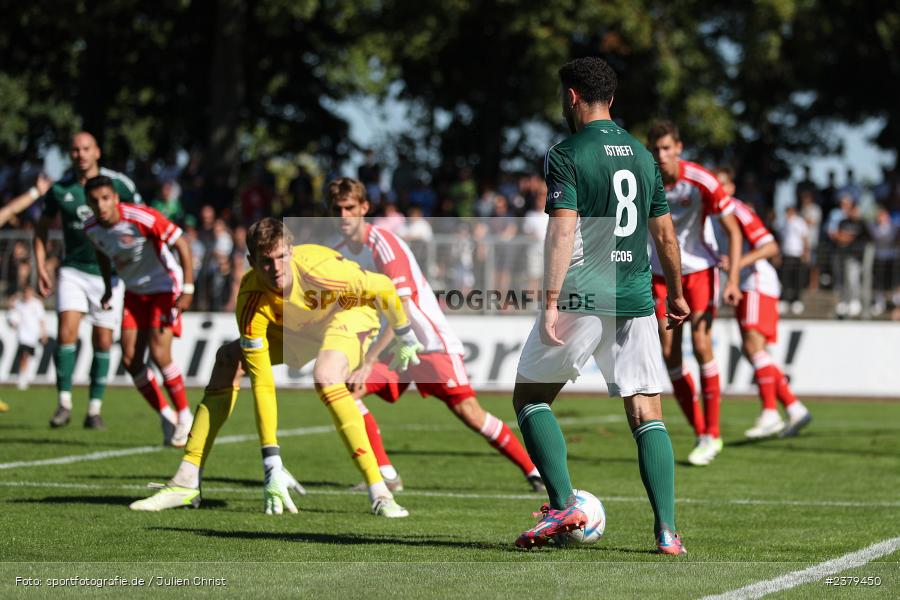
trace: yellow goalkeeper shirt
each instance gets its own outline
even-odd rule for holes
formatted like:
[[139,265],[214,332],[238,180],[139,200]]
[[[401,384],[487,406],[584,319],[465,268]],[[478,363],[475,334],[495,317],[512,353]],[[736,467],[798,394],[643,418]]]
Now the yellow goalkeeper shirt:
[[290,291],[283,294],[272,290],[265,285],[255,270],[251,269],[242,278],[237,298],[236,316],[240,334],[240,344],[255,398],[258,403],[262,396],[275,400],[275,392],[269,343],[269,338],[282,340],[286,334],[308,332],[313,335],[324,330],[337,313],[344,311],[381,311],[394,329],[406,327],[409,322],[393,284],[387,276],[363,270],[357,263],[347,259],[335,250],[315,244],[295,245],[291,257],[292,283]]

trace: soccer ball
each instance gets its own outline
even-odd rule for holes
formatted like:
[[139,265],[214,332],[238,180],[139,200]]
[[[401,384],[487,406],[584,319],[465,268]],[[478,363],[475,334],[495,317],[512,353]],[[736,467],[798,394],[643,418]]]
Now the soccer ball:
[[593,544],[601,538],[605,530],[606,522],[605,510],[601,501],[591,493],[583,490],[573,490],[576,506],[587,515],[587,522],[584,529],[579,529],[556,536],[556,543],[563,546],[567,545],[576,546]]

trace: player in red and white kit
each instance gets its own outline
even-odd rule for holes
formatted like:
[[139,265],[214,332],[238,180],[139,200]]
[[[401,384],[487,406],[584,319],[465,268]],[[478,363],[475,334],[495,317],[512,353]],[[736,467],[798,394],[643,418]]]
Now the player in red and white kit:
[[425,349],[419,353],[420,364],[411,366],[402,374],[392,371],[386,363],[378,360],[379,355],[387,348],[392,338],[389,328],[372,344],[361,367],[351,375],[348,383],[364,416],[368,435],[383,475],[392,490],[402,489],[402,482],[384,450],[377,422],[361,400],[363,396],[374,393],[389,402],[394,403],[413,381],[422,397],[431,395],[443,401],[451,411],[471,429],[479,433],[496,449],[519,467],[534,491],[544,491],[540,475],[520,442],[505,423],[482,408],[470,386],[463,362],[464,346],[450,328],[431,287],[424,277],[414,256],[405,242],[388,230],[375,227],[364,221],[369,208],[365,187],[356,179],[342,178],[331,182],[328,189],[328,199],[334,215],[341,218],[341,233],[345,239],[334,247],[345,256],[357,262],[364,269],[385,274],[391,278],[403,302],[416,336]]
[[[763,409],[754,426],[745,432],[746,438],[757,439],[779,434],[783,437],[794,436],[811,421],[810,411],[793,395],[786,377],[766,349],[767,344],[777,341],[778,310],[777,305],[782,290],[776,270],[767,260],[779,254],[779,246],[754,209],[733,197],[734,211],[744,238],[744,247],[740,263],[742,296],[737,312],[742,338],[742,351],[753,367]],[[720,168],[715,172],[719,182],[730,196],[735,192],[734,175],[730,169]],[[788,415],[787,426],[777,411],[776,399],[782,402]]]
[[[184,447],[193,422],[180,369],[172,360],[171,349],[173,336],[181,335],[181,312],[190,307],[193,291],[193,273],[191,267],[184,272],[170,249],[174,248],[182,265],[192,265],[190,246],[181,236],[183,231],[155,209],[121,202],[108,177],[99,176],[86,181],[85,188],[87,202],[95,215],[85,222],[84,231],[98,250],[97,254],[107,291],[101,302],[106,305],[111,294],[110,277],[111,265],[115,268],[126,287],[121,339],[123,365],[133,378],[135,385],[154,410],[160,414],[165,445]],[[163,395],[152,371],[143,360],[148,344],[151,358],[163,375],[166,389],[177,410],[173,410]]]
[[[670,121],[654,123],[648,134],[648,145],[659,165],[681,252],[683,291],[691,310],[691,331],[693,350],[700,367],[703,410],[699,406],[692,376],[682,363],[682,328],[666,330],[666,286],[659,260],[652,245],[653,290],[664,358],[677,401],[694,429],[698,441],[687,460],[692,464],[700,466],[709,464],[723,448],[719,424],[721,388],[718,367],[714,357],[712,343],[712,323],[716,313],[719,291],[717,246],[709,216],[716,216],[728,236],[730,265],[737,265],[740,261],[742,242],[740,228],[733,214],[734,207],[731,198],[722,188],[713,174],[701,166],[680,158],[683,148],[677,127]],[[723,295],[726,304],[737,305],[741,296],[739,285],[739,268],[730,268]]]

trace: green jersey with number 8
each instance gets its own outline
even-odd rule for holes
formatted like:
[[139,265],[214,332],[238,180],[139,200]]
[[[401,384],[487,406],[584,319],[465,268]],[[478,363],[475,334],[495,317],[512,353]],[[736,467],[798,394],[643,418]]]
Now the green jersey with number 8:
[[587,123],[583,129],[550,148],[545,158],[545,176],[548,192],[545,210],[551,214],[556,209],[570,209],[578,213],[573,253],[558,302],[559,310],[623,317],[639,317],[654,314],[654,305],[651,293],[651,272],[648,254],[649,219],[669,213],[669,209],[659,169],[651,154],[638,140],[609,120],[598,120]]

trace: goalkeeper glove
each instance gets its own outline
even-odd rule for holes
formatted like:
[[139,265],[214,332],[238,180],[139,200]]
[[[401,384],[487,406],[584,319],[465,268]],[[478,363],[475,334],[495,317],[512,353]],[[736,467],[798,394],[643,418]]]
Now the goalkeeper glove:
[[423,351],[425,347],[418,341],[410,325],[403,330],[395,330],[395,338],[393,346],[393,357],[388,368],[397,372],[402,372],[406,371],[410,364],[417,365],[421,362],[416,353]]
[[289,513],[297,513],[298,510],[289,493],[296,481],[286,470],[281,463],[280,456],[269,458],[269,464],[264,463],[264,499],[265,515],[276,515],[283,514],[285,507]]

